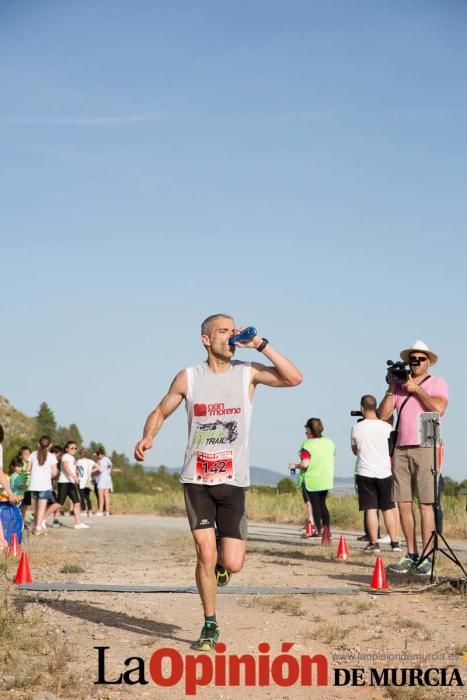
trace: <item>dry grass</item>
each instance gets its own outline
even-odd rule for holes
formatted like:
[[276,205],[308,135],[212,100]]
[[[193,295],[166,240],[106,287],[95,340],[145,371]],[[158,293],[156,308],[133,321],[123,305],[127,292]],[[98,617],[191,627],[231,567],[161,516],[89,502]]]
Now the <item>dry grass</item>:
[[65,690],[67,697],[76,696],[79,684],[76,675],[67,668],[73,657],[69,646],[58,632],[51,630],[47,622],[46,614],[34,605],[24,605],[24,600],[11,582],[18,560],[11,558],[0,558],[0,665],[4,682],[1,689],[7,691],[15,689],[46,689],[58,695]]
[[268,596],[266,597],[256,596],[250,601],[241,602],[240,604],[246,607],[257,607],[272,612],[281,612],[291,616],[302,616],[305,612],[298,597],[293,595],[278,595],[274,596]]
[[338,645],[343,642],[343,641],[352,628],[344,628],[342,625],[333,623],[326,623],[317,628],[315,632],[315,638],[329,645],[333,645],[335,648],[339,648]]
[[80,566],[81,565],[73,564],[66,564],[60,569],[60,573],[69,574],[76,574],[85,572],[85,569]]
[[111,507],[112,512],[116,514],[134,513],[141,514],[151,514],[177,516],[185,515],[185,509],[183,491],[178,489],[161,492],[145,493],[118,493],[112,494]]
[[385,697],[394,700],[433,700],[435,695],[432,688],[412,688],[404,686],[402,687],[390,685],[384,688]]
[[[253,488],[248,490],[246,495],[249,518],[253,521],[302,524],[304,515],[304,508],[301,495],[294,494],[278,494],[273,490],[267,492],[257,491]],[[186,513],[182,489],[171,489],[162,492],[144,493],[116,493],[112,495],[112,511],[117,514],[130,513],[182,516]],[[331,496],[327,502],[334,526],[339,529],[362,530],[362,517],[358,510],[357,498],[353,496]],[[444,519],[444,535],[449,538],[462,538],[467,536],[467,520],[465,516],[465,503],[462,498],[443,497]],[[415,508],[416,520],[419,520],[418,509]]]

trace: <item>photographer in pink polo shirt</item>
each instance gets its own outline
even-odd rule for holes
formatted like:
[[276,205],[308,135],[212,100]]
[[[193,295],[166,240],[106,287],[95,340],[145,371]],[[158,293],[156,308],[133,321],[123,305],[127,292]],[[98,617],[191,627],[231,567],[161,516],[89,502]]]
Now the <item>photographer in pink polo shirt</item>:
[[400,356],[402,360],[410,365],[410,375],[404,384],[391,383],[379,407],[378,413],[382,420],[388,420],[396,409],[398,416],[398,432],[393,467],[395,499],[398,503],[401,522],[407,545],[407,553],[400,562],[388,567],[391,572],[403,574],[409,572],[415,565],[417,575],[427,576],[431,575],[432,563],[428,558],[417,567],[418,553],[413,506],[413,496],[418,498],[421,521],[421,533],[424,547],[435,527],[434,513],[433,448],[420,446],[418,435],[418,416],[424,412],[436,412],[443,416],[448,402],[448,387],[444,378],[431,376],[427,370],[438,361],[437,355],[430,351],[424,342],[417,340],[411,348],[401,351]]

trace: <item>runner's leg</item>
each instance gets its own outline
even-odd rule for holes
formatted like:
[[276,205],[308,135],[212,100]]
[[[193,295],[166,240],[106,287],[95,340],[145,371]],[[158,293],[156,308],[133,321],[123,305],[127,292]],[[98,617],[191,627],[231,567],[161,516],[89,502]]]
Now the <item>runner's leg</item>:
[[217,562],[217,552],[215,534],[214,528],[204,528],[191,531],[194,540],[197,556],[197,562],[195,574],[196,581],[202,604],[205,616],[211,616],[215,615],[216,607],[216,593],[217,587],[215,575],[215,566]]
[[231,573],[238,573],[243,567],[245,559],[246,549],[246,541],[227,537],[221,538],[221,543],[219,555],[217,562],[226,568]]

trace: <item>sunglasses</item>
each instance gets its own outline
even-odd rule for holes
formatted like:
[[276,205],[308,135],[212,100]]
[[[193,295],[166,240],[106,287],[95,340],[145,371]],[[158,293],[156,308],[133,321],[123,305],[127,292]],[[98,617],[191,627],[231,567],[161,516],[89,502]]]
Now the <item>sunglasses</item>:
[[417,356],[411,355],[409,359],[410,359],[410,361],[414,360],[423,362],[428,360],[429,358],[425,356]]

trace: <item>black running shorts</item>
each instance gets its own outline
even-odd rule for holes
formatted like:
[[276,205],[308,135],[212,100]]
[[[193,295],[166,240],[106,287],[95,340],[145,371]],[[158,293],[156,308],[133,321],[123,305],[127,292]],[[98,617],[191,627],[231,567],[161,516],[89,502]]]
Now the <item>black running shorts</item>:
[[58,482],[58,502],[62,505],[64,504],[67,497],[69,497],[74,504],[79,503],[80,499],[79,489],[76,484],[69,483],[64,483]]
[[222,484],[210,486],[196,484],[184,483],[184,494],[187,514],[191,530],[204,529],[217,527],[221,538],[230,538],[242,540],[247,540],[247,517],[245,505],[245,492],[243,488],[234,486],[230,484]]
[[356,478],[359,500],[359,510],[362,511],[372,509],[388,510],[395,507],[393,496],[393,479],[392,475],[386,478],[380,479],[361,476],[357,474]]

